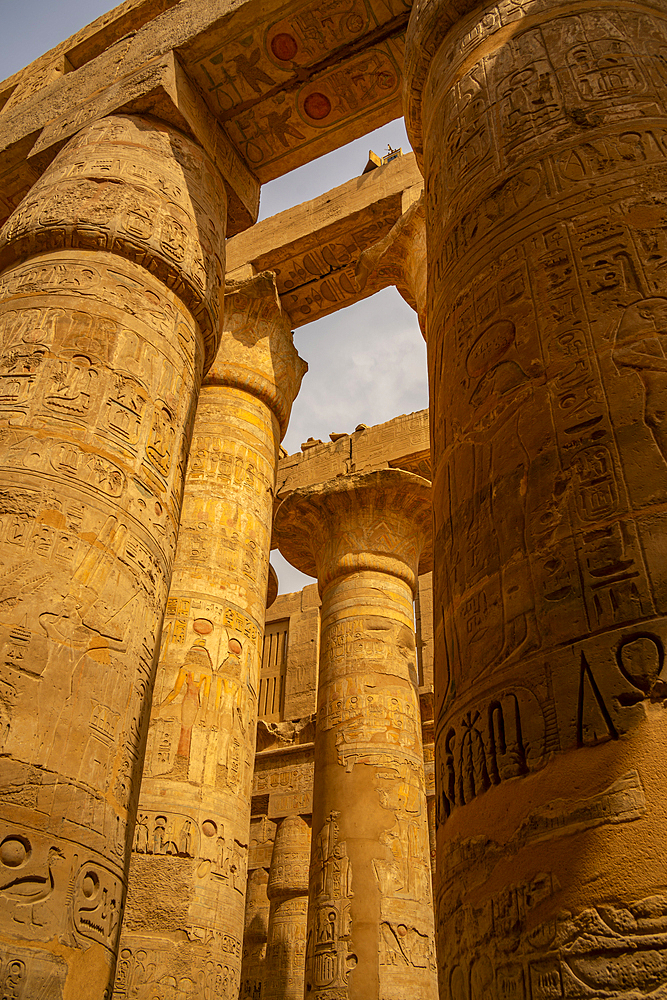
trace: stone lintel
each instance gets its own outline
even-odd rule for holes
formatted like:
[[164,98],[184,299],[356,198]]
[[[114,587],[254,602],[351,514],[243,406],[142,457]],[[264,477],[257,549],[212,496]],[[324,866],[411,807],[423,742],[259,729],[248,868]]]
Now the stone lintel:
[[280,501],[296,489],[313,486],[352,472],[361,473],[383,468],[399,468],[421,476],[426,479],[431,479],[428,409],[401,415],[387,422],[356,431],[351,434],[333,435],[337,439],[326,443],[320,443],[302,452],[282,458],[279,464],[277,480],[277,497]]
[[394,271],[378,269],[374,275],[365,275],[366,281],[363,285],[355,279],[355,270],[361,255],[389,235],[408,206],[418,200],[423,189],[423,181],[413,154],[409,153],[365,174],[360,175],[317,197],[262,221],[227,242],[227,270],[232,277],[248,268],[274,271],[283,306],[295,328],[320,318],[366,297],[395,282]]
[[[179,0],[132,0],[100,18],[0,84],[0,222],[10,214],[44,167],[40,160],[26,165],[26,152],[39,142],[41,132],[57,121],[66,135],[63,118],[74,119],[74,131],[92,115],[118,112],[127,102],[147,98],[156,87],[150,69],[143,93],[139,79],[144,68],[170,52],[177,53],[187,75],[222,126],[249,172],[265,183],[401,115],[401,52],[410,9],[400,0],[364,4],[359,0],[323,17],[313,0]],[[252,223],[254,205],[245,203],[246,223],[230,220],[230,233]],[[34,155],[51,147],[39,144]]]

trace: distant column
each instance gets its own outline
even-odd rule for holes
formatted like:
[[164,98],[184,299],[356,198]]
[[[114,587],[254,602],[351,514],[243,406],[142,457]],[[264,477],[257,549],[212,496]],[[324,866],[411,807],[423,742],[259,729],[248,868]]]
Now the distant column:
[[226,199],[222,178],[200,147],[185,135],[153,119],[116,115],[87,126],[65,146],[0,232],[0,468],[0,992],[10,997],[106,997],[114,965],[155,667],[154,655],[165,608],[178,530],[185,463],[202,372],[215,355],[222,293]]
[[247,886],[240,990],[238,996],[240,1000],[261,1000],[264,996],[268,926],[270,903],[267,895],[268,873],[265,868],[256,868],[249,873]]
[[667,643],[667,159],[667,12],[663,4],[613,3],[606,0],[472,3],[415,0],[406,41],[404,105],[408,132],[425,177],[428,260],[428,352],[433,469],[437,828],[437,916],[441,998],[512,997],[521,1000],[648,997],[667,990],[667,779],[666,647]]
[[302,816],[292,815],[284,818],[277,828],[268,882],[268,894],[270,907],[267,946],[265,986],[262,1000],[303,1000],[308,902],[308,877],[311,843],[311,827]]
[[347,1000],[405,1000],[409,997],[431,1000],[436,994],[429,844],[415,650],[413,599],[420,556],[430,534],[430,484],[419,477],[396,469],[361,475],[349,475],[312,488],[296,490],[278,508],[274,527],[281,552],[296,567],[318,578],[322,601],[322,617],[306,967],[306,995],[313,1000],[326,1000],[333,996]]
[[291,406],[307,367],[294,348],[288,318],[283,314],[271,271],[227,290],[222,338],[217,358],[202,386],[189,462],[176,560],[168,602],[151,716],[122,940],[124,965],[116,981],[114,998],[141,996],[164,981],[184,982],[192,993],[236,997],[240,982],[250,814],[261,646],[265,615],[275,479],[279,444],[287,426]]

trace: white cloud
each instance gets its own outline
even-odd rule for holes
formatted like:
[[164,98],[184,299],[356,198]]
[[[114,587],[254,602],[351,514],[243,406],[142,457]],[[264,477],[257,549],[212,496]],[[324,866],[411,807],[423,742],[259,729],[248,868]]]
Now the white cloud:
[[328,441],[330,432],[351,432],[359,422],[371,425],[383,422],[399,414],[427,407],[428,402],[425,346],[415,314],[392,287],[341,311],[298,329],[295,334],[295,343],[301,355],[310,365],[293,408],[289,428],[283,444],[291,454],[310,436]]

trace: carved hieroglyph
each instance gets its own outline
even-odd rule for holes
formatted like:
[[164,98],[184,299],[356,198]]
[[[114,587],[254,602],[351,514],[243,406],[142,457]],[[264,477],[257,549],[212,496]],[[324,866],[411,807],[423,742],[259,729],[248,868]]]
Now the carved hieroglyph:
[[183,989],[216,1000],[236,1000],[239,989],[259,671],[266,599],[277,450],[306,366],[296,352],[271,273],[262,273],[240,287],[227,289],[222,339],[216,360],[202,386],[187,473],[178,547],[162,638],[130,873],[128,897],[114,998],[152,999],[160,985],[174,981]]
[[267,895],[268,873],[265,868],[260,867],[249,872],[246,895],[245,922],[243,940],[243,954],[239,1000],[260,1000],[265,982],[265,967],[270,903]]
[[420,477],[394,469],[365,474],[345,476],[321,486],[296,490],[278,509],[274,527],[282,554],[301,570],[317,576],[322,598],[322,615],[306,968],[306,993],[315,1000],[403,1000],[407,997],[434,998],[436,989],[428,832],[415,652],[413,601],[419,559],[430,531],[430,485]]
[[281,820],[276,832],[267,890],[270,904],[266,960],[265,984],[263,994],[264,1000],[303,1000],[308,902],[308,878],[311,843],[311,828],[307,821],[299,815],[290,815]]
[[667,21],[656,5],[498,3],[461,17],[452,4],[417,2],[406,59],[409,128],[426,174],[429,265],[429,368],[434,469],[438,915],[442,997],[601,998],[657,997],[667,990],[667,875],[664,862],[666,741],[664,647],[667,636],[667,562],[665,558],[667,347],[667,144]]
[[209,364],[214,351],[224,254],[225,195],[221,177],[193,142],[156,121],[119,117],[98,122],[69,142],[0,233],[0,449],[0,981],[13,997],[102,997],[109,986],[123,905],[128,832],[132,829],[154,674],[154,648],[164,613],[178,527],[185,460],[206,349]]

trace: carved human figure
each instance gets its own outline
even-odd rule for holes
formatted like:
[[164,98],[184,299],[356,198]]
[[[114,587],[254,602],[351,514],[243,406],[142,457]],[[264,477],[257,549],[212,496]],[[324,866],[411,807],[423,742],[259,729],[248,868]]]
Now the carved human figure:
[[[388,470],[364,475],[349,475],[315,487],[294,491],[279,507],[273,527],[282,553],[299,569],[317,577],[322,599],[322,619],[313,800],[313,845],[310,870],[308,932],[306,946],[306,993],[314,1000],[334,995],[356,1000],[418,996],[431,999],[436,993],[428,830],[412,604],[419,560],[429,537],[430,495],[428,482],[407,472]],[[399,973],[389,951],[382,947],[386,924],[393,926],[399,912],[410,938],[425,944],[414,947]]]
[[617,331],[613,357],[620,369],[628,369],[638,375],[644,387],[644,419],[663,458],[667,463],[667,354],[665,349],[667,334],[667,297],[650,297],[635,303],[625,309]]
[[[210,995],[237,996],[240,987],[252,778],[262,633],[265,613],[274,485],[279,445],[305,366],[294,349],[289,324],[280,307],[273,274],[264,272],[241,287],[228,286],[220,352],[203,384],[194,425],[192,459],[188,469],[176,561],[170,589],[153,702],[139,812],[164,813],[166,802],[174,813],[165,837],[170,847],[159,854],[133,853],[122,947],[145,952],[156,971],[155,982],[180,981],[183,967],[204,996],[208,989],[207,970],[212,963],[224,971],[225,990]],[[148,982],[137,1000],[149,1000],[153,993]],[[184,893],[171,893],[170,885],[176,878]],[[124,980],[118,980],[117,995],[123,996]]]

